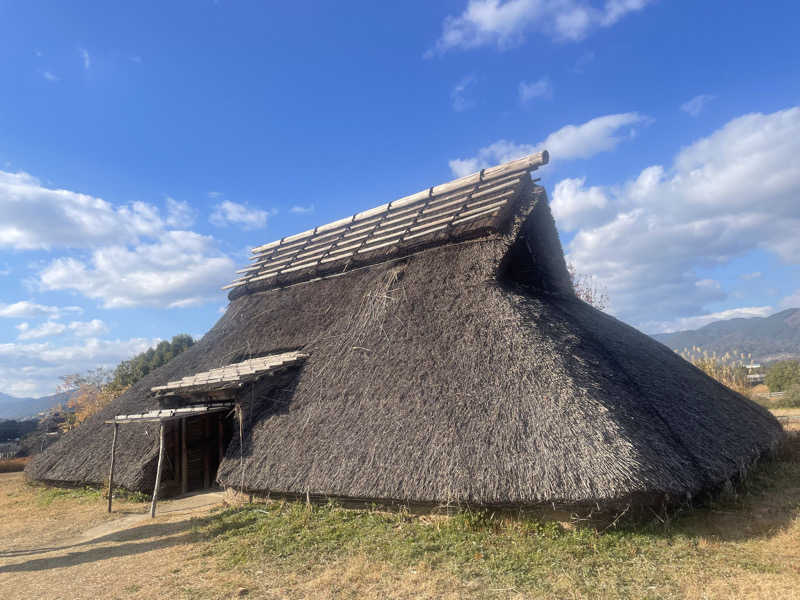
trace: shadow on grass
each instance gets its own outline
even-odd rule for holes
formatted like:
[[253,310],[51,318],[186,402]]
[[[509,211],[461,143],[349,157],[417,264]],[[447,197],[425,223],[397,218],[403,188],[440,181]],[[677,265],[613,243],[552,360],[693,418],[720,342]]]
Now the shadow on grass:
[[[69,545],[0,552],[0,559],[10,559],[26,556],[33,556],[53,552],[59,552],[91,546],[103,546],[82,551],[74,551],[62,556],[36,558],[25,562],[8,565],[0,565],[0,573],[11,572],[37,571],[74,565],[147,552],[172,546],[195,542],[205,537],[197,533],[198,527],[212,526],[217,522],[213,516],[206,516],[173,523],[150,523],[117,531],[81,542]],[[243,522],[239,524],[225,526],[228,532],[250,524]]]
[[73,566],[84,563],[147,552],[172,546],[190,543],[199,539],[193,530],[196,523],[195,519],[173,523],[155,523],[129,528],[83,542],[66,546],[40,548],[0,553],[0,558],[14,558],[22,556],[31,556],[80,548],[90,546],[94,547],[85,550],[73,551],[65,555],[32,559],[24,562],[0,566],[0,573],[14,572],[38,571],[56,568]]

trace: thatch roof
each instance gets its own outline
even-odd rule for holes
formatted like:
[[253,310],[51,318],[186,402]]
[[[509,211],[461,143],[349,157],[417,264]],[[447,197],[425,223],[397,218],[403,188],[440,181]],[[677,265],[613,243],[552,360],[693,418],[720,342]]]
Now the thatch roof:
[[[426,503],[468,503],[480,505],[601,504],[681,498],[714,487],[739,474],[782,439],[780,424],[764,409],[717,383],[658,342],[574,297],[545,192],[529,178],[522,178],[501,219],[461,235],[392,255],[391,259],[320,277],[318,273],[279,287],[234,290],[229,308],[212,330],[197,344],[139,382],[105,410],[30,463],[27,474],[41,480],[102,482],[106,474],[111,431],[103,419],[157,407],[149,388],[253,357],[294,350],[309,355],[305,362],[251,385],[244,395],[245,447],[231,441],[217,476],[222,484],[263,492]],[[152,489],[157,445],[153,429],[131,424],[119,430],[119,484],[132,489]]]

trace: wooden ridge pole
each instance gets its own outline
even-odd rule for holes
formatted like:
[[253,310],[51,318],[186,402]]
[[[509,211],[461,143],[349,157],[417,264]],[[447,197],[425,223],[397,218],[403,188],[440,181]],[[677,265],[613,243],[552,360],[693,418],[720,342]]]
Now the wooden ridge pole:
[[115,451],[119,424],[114,423],[114,427],[111,450],[110,467],[108,489],[108,505],[107,510],[110,514],[112,510],[113,479],[114,475],[115,461]]
[[164,432],[165,428],[163,420],[160,424],[159,445],[159,458],[158,460],[156,477],[151,506],[150,514],[151,518],[155,517],[156,506],[157,502],[163,464],[164,450]]

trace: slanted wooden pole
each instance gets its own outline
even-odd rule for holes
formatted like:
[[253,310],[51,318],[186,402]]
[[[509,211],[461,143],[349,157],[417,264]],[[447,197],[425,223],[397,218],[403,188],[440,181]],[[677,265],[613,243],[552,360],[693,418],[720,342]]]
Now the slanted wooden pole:
[[109,514],[112,510],[113,478],[114,477],[115,459],[115,451],[119,424],[114,423],[114,428],[112,442],[111,452],[110,467],[108,489],[108,509]]
[[161,479],[164,453],[164,430],[165,428],[163,420],[160,424],[159,445],[159,457],[157,467],[156,477],[151,506],[150,514],[151,518],[155,517],[156,506]]

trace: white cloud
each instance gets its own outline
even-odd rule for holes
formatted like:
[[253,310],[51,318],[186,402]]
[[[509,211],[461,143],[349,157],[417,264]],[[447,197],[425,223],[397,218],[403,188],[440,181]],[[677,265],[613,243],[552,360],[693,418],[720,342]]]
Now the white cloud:
[[125,340],[102,340],[91,337],[74,344],[58,345],[49,342],[6,343],[0,344],[0,388],[14,395],[40,396],[54,393],[62,375],[85,371],[98,367],[112,368],[120,362],[148,349],[158,343],[159,339],[136,338]]
[[15,173],[0,171],[0,245],[20,250],[47,249],[60,246],[73,247],[89,247],[104,243],[136,242],[141,236],[152,236],[158,233],[163,226],[157,210],[153,206],[140,202],[118,208],[99,198],[63,189],[53,189],[45,187],[35,178],[23,172]]
[[61,79],[50,71],[46,70],[42,72],[42,76],[48,81],[52,82],[56,82],[60,80]]
[[82,61],[84,69],[88,71],[91,67],[92,61],[91,63],[91,58],[88,52],[88,50],[84,48],[80,48],[79,51]]
[[75,336],[82,337],[93,337],[107,333],[109,330],[106,324],[101,319],[93,319],[90,321],[74,321],[69,323],[68,328]]
[[15,326],[21,332],[18,336],[19,340],[37,339],[59,335],[69,332],[78,337],[95,337],[107,333],[108,329],[107,325],[100,319],[94,319],[90,321],[72,321],[68,325],[55,321],[50,320],[43,323],[36,327],[32,327],[28,322],[23,322]]
[[649,329],[650,333],[667,333],[697,329],[716,321],[737,318],[766,317],[773,313],[774,309],[770,306],[758,306],[754,307],[743,307],[730,309],[712,313],[688,317],[682,317],[669,321],[653,323]]
[[[194,213],[189,204],[167,197],[165,220],[156,206],[141,201],[118,207],[100,198],[61,189],[49,189],[27,173],[7,173],[0,170],[0,245],[19,250],[65,248],[86,248],[90,256],[69,254],[51,261],[39,274],[40,288],[47,290],[73,290],[102,301],[104,306],[181,306],[205,301],[219,295],[218,287],[233,276],[233,261],[219,251],[213,238],[183,230],[192,224]],[[229,210],[224,214],[230,221],[252,226],[266,221],[266,213]],[[38,309],[31,303],[18,303],[17,307],[0,307],[0,317],[6,312],[29,318]],[[56,314],[39,307],[40,316]],[[182,229],[168,229],[171,225]]]
[[36,327],[31,328],[27,322],[19,324],[16,328],[21,332],[18,336],[19,340],[37,339],[47,337],[51,337],[63,333],[66,329],[66,325],[52,321],[48,321]]
[[101,300],[105,308],[142,306],[175,307],[197,304],[215,298],[219,293],[219,288],[232,277],[234,266],[232,260],[216,250],[213,238],[188,231],[168,231],[162,233],[156,242],[139,244],[131,248],[124,246],[106,246],[93,251],[90,261],[86,262],[72,257],[62,257],[51,262],[40,274],[40,285],[47,290],[74,290],[90,298]]
[[681,105],[681,110],[696,118],[708,103],[716,97],[708,94],[702,94],[694,97],[688,101]]
[[652,0],[607,0],[601,4],[587,0],[469,0],[465,9],[459,16],[449,16],[445,18],[441,36],[427,56],[455,49],[461,50],[493,45],[502,50],[521,43],[529,32],[541,33],[560,41],[577,41],[583,39],[593,29],[612,26],[627,14],[644,8]]
[[545,149],[549,150],[552,160],[564,160],[590,157],[604,151],[613,150],[621,141],[634,137],[636,133],[635,125],[648,123],[649,119],[634,112],[597,117],[580,125],[567,125],[547,136],[545,140],[535,144],[520,144],[506,140],[499,140],[479,150],[477,155],[473,157],[449,160],[450,169],[456,177],[464,176],[490,166],[512,160]]
[[566,250],[579,272],[593,274],[608,287],[612,311],[625,320],[651,329],[675,318],[703,315],[707,304],[724,300],[728,293],[717,285],[711,285],[697,272],[727,263],[733,258],[760,248],[773,252],[787,263],[800,263],[800,202],[800,173],[795,164],[800,153],[800,106],[770,114],[750,114],[734,119],[708,137],[699,140],[679,152],[670,171],[656,164],[643,170],[637,178],[616,185],[586,187],[584,180],[566,180],[555,187],[561,192],[552,205],[561,230],[577,231]]
[[519,85],[519,99],[522,104],[526,104],[532,100],[538,98],[552,98],[553,92],[553,87],[550,81],[546,76],[534,82],[521,81]]
[[563,179],[556,184],[551,203],[551,209],[555,218],[561,227],[570,230],[577,228],[580,224],[584,225],[588,223],[591,215],[595,215],[597,219],[602,219],[606,214],[609,204],[608,198],[602,189],[598,187],[584,188],[585,178]]
[[213,224],[218,226],[237,225],[245,229],[253,229],[266,227],[269,212],[259,209],[254,209],[245,205],[226,200],[216,206],[209,220]]
[[310,214],[315,212],[315,204],[310,205],[306,206],[299,205],[295,205],[290,208],[290,212],[294,214]]
[[0,317],[11,318],[29,318],[46,317],[56,319],[66,312],[73,313],[78,313],[83,312],[81,308],[76,306],[58,307],[38,304],[28,301],[21,301],[11,304],[0,304]]
[[651,120],[634,112],[629,112],[598,117],[577,126],[573,125],[568,125],[551,134],[537,146],[549,151],[552,157],[557,160],[562,159],[588,158],[602,152],[614,149],[621,141],[635,137],[637,131],[634,126],[638,124],[646,124]]
[[470,91],[477,81],[475,75],[467,75],[458,82],[451,91],[451,104],[454,111],[462,112],[475,106],[475,102],[471,97]]
[[180,229],[184,229],[193,225],[196,218],[196,211],[185,201],[178,201],[171,197],[167,197],[166,200],[167,213],[166,224]]

